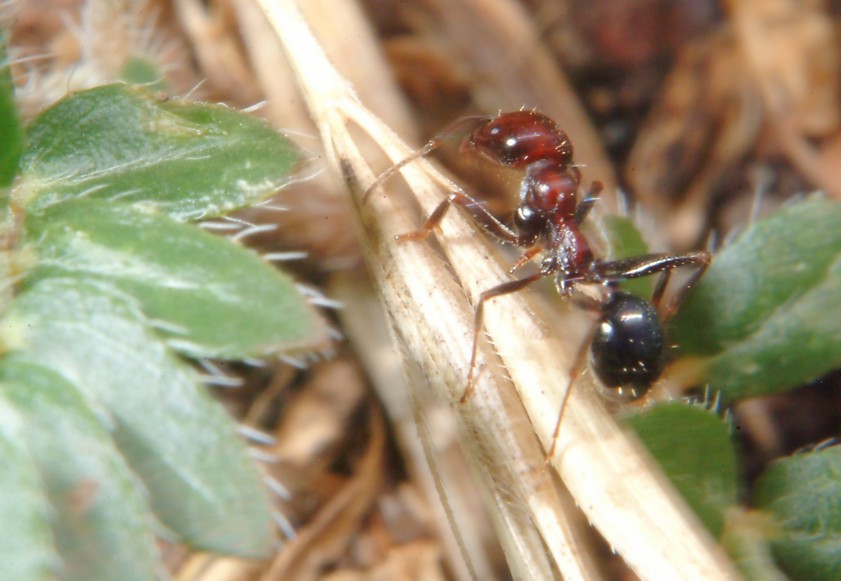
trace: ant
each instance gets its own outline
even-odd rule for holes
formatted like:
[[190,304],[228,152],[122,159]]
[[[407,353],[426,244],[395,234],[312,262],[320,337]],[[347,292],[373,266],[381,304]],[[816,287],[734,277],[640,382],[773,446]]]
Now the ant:
[[[524,110],[492,116],[463,118],[416,152],[381,174],[364,195],[363,200],[384,180],[412,161],[440,147],[444,137],[467,123],[477,127],[465,137],[459,151],[477,156],[492,164],[524,172],[512,226],[506,225],[463,190],[452,191],[434,210],[418,231],[397,236],[400,241],[425,239],[441,221],[451,206],[459,206],[486,231],[503,242],[524,249],[523,255],[508,272],[513,273],[542,251],[544,256],[536,273],[500,284],[481,293],[475,306],[474,339],[467,384],[460,403],[465,403],[472,390],[485,302],[494,298],[519,291],[542,278],[554,275],[556,288],[562,297],[597,315],[598,321],[578,356],[572,370],[548,457],[553,456],[563,410],[579,368],[589,348],[592,371],[608,390],[627,400],[641,398],[661,375],[666,359],[665,324],[709,265],[712,256],[704,251],[675,254],[656,253],[609,261],[596,258],[581,228],[604,187],[596,180],[580,199],[581,173],[573,163],[573,146],[568,136],[551,119],[537,112]],[[661,320],[658,310],[672,270],[685,265],[693,265],[698,269],[673,298]],[[660,274],[651,298],[647,300],[619,289],[620,281]],[[600,285],[603,290],[601,299],[571,294],[575,286],[582,283]]]

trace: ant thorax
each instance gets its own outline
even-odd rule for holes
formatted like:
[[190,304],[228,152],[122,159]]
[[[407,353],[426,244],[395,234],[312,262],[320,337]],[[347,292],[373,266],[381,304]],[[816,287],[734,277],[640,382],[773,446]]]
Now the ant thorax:
[[[585,278],[596,262],[588,240],[579,228],[570,226],[571,219],[562,218],[557,221],[547,223],[542,240],[544,249],[547,249],[547,255],[540,270],[549,273],[560,271],[564,274],[566,278],[575,279]],[[548,261],[553,267],[550,271],[544,271]]]

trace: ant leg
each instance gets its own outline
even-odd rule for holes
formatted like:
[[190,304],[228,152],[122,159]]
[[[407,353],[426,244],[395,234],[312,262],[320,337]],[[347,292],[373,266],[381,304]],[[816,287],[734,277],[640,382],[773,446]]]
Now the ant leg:
[[459,119],[452,123],[431,139],[423,146],[387,169],[374,180],[362,196],[361,201],[362,206],[366,203],[368,198],[376,188],[380,186],[384,181],[410,163],[418,159],[428,155],[443,144],[445,140],[451,137],[461,130],[463,126],[468,125],[486,122],[492,118],[485,115],[481,116],[470,116]]
[[664,324],[668,323],[677,310],[684,301],[688,295],[704,274],[710,264],[709,260],[710,258],[707,252],[707,261],[698,263],[698,268],[684,284],[678,292],[673,296],[666,309],[662,317]]
[[652,294],[650,301],[655,308],[658,309],[669,280],[671,275],[672,270],[670,269],[662,272],[658,279]]
[[519,291],[536,281],[544,277],[545,273],[539,272],[524,278],[511,281],[496,286],[481,293],[475,307],[474,322],[474,331],[473,344],[466,387],[460,399],[460,403],[465,403],[467,399],[472,393],[478,350],[479,335],[483,327],[484,311],[484,306],[485,302],[497,297]]
[[697,266],[703,272],[709,264],[711,259],[709,252],[701,251],[677,255],[671,254],[650,254],[607,262],[597,262],[594,266],[588,277],[591,282],[608,282],[649,276],[684,266],[691,265]]
[[574,219],[577,224],[582,224],[583,222],[598,199],[603,189],[603,184],[599,181],[594,181],[591,185],[589,190],[581,202],[576,209]]
[[435,208],[419,230],[412,232],[398,235],[394,238],[400,242],[411,240],[419,240],[427,238],[431,234],[433,229],[441,222],[448,209],[453,203],[449,196]]
[[426,156],[439,147],[440,147],[444,140],[437,136],[428,141],[423,147],[415,151],[405,158],[396,163],[378,175],[361,197],[361,205],[365,205],[370,195],[387,179],[410,163],[418,159]]
[[[581,344],[569,373],[569,381],[560,406],[556,423],[554,428],[550,447],[546,457],[546,462],[550,463],[555,454],[557,442],[565,409],[569,400],[573,387],[578,377],[586,365],[586,356],[593,340],[598,329],[598,322],[591,327],[586,338]],[[586,295],[581,296],[573,298],[573,302],[582,308],[597,313],[600,311],[600,302]]]
[[505,225],[486,209],[483,204],[463,191],[456,191],[449,194],[447,198],[436,207],[418,231],[402,234],[396,237],[398,241],[415,240],[423,239],[429,236],[434,228],[440,223],[450,206],[455,205],[464,209],[476,223],[489,233],[504,242],[520,247],[531,246],[531,237],[522,237]]
[[529,249],[525,252],[522,255],[512,267],[508,270],[509,274],[512,274],[530,262],[532,258],[538,254],[543,248],[536,246]]
[[664,324],[668,321],[709,266],[711,259],[710,253],[706,251],[698,251],[680,255],[658,254],[652,254],[609,262],[598,263],[591,276],[595,282],[608,281],[615,281],[652,275],[659,273],[663,273],[656,285],[650,302],[657,308],[661,301],[672,270],[684,266],[695,266],[697,270],[670,302],[663,316]]

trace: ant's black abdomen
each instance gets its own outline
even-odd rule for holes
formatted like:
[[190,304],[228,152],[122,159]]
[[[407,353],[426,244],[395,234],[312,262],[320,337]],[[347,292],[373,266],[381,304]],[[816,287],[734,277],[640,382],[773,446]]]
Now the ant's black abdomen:
[[635,397],[641,397],[659,377],[663,369],[665,354],[665,340],[663,326],[654,307],[649,301],[623,291],[613,291],[602,306],[598,325],[591,347],[591,360],[592,368],[605,387],[613,389],[628,388]]

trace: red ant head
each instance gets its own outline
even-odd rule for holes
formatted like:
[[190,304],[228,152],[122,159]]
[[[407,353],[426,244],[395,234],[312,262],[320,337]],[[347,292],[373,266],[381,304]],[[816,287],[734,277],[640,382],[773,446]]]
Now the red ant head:
[[565,166],[572,162],[573,150],[570,140],[554,121],[539,113],[531,111],[518,111],[503,114],[489,121],[474,131],[464,142],[463,149],[475,151],[493,163],[512,168],[523,168],[537,160],[549,160],[560,166]]

